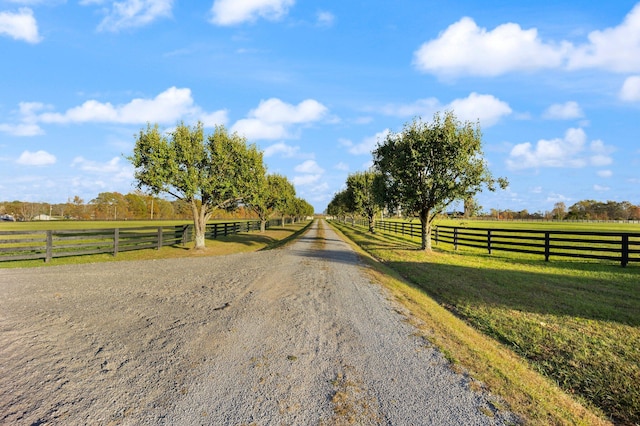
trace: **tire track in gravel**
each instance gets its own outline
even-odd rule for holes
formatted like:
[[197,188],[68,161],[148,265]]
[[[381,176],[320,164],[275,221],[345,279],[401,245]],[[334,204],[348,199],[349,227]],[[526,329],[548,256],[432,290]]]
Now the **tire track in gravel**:
[[469,379],[450,370],[444,357],[419,337],[379,285],[369,282],[354,251],[320,220],[294,243],[277,250],[220,257],[97,264],[32,269],[0,270],[0,419],[1,424],[227,424],[234,425],[465,424],[506,424],[516,419],[509,413],[495,410],[491,396],[470,390]]

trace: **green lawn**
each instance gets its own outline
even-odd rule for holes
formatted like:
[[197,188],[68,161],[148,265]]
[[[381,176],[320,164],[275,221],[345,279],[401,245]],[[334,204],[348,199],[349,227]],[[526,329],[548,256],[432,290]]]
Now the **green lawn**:
[[[455,252],[438,250],[429,254],[416,249],[416,240],[379,232],[374,236],[364,233],[364,228],[350,229],[340,227],[360,246],[475,328],[498,341],[525,359],[536,370],[552,380],[568,393],[579,398],[621,424],[640,424],[640,269],[636,265],[624,268],[607,263],[564,261],[545,262],[540,259],[530,259],[503,253],[498,256],[463,251]],[[528,228],[531,224],[510,223]],[[494,221],[485,225],[497,226]]]
[[[0,262],[0,268],[33,267],[53,266],[57,265],[132,260],[145,260],[165,258],[211,256],[224,255],[235,253],[253,251],[275,247],[287,242],[304,230],[312,222],[301,222],[294,224],[289,224],[284,227],[272,226],[264,234],[257,231],[247,232],[206,240],[206,250],[192,250],[193,244],[192,242],[184,246],[179,245],[165,246],[160,249],[150,249],[122,252],[115,256],[111,254],[100,254],[54,258],[46,264],[43,259]],[[152,226],[170,226],[189,223],[184,221],[171,222],[163,221],[152,222],[148,221],[125,221],[121,222],[108,221],[104,222],[29,222],[38,226],[45,223],[50,226],[37,229],[30,227],[22,228],[26,230],[41,230],[52,229],[50,224],[60,225],[55,229],[95,229],[125,227]],[[0,230],[5,230],[1,226]]]

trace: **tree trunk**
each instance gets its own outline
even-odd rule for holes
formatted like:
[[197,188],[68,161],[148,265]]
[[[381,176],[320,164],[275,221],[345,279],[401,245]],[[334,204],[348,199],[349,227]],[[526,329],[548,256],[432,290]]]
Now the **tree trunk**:
[[266,220],[262,219],[260,222],[260,231],[261,233],[265,233],[266,231]]
[[375,226],[374,218],[373,216],[369,216],[368,219],[368,224],[369,232],[373,234],[374,232],[375,234],[375,229],[374,224]]
[[206,222],[207,218],[205,215],[205,207],[203,206],[198,207],[195,200],[191,200],[194,223],[194,235],[195,243],[194,250],[201,250],[205,249],[205,238]]
[[422,233],[421,231],[422,236],[421,249],[428,252],[432,252],[431,239],[431,224],[428,219],[428,211],[426,212],[421,212],[420,215],[421,227]]

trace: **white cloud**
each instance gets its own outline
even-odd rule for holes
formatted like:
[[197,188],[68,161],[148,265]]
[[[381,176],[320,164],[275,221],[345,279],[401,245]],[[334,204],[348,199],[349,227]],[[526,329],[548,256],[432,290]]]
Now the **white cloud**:
[[304,186],[313,184],[320,180],[322,176],[321,174],[316,174],[314,175],[308,174],[306,175],[298,176],[294,176],[292,180],[292,183],[297,186]]
[[602,186],[602,185],[595,184],[593,187],[594,190],[600,192],[605,192],[610,190],[610,187],[606,186]]
[[354,155],[358,155],[369,154],[376,148],[378,141],[383,141],[390,133],[390,129],[386,129],[380,132],[379,132],[372,136],[364,138],[359,144],[355,144],[351,141],[347,139],[339,139],[340,144],[348,148],[349,153]]
[[244,22],[253,22],[260,18],[271,20],[277,20],[287,13],[289,8],[296,2],[293,0],[214,0],[211,11],[212,15],[211,22],[215,24],[224,26],[240,24]]
[[[151,99],[136,98],[125,104],[115,106],[108,102],[104,103],[94,100],[85,101],[82,105],[68,109],[63,113],[48,112],[42,113],[36,117],[24,115],[43,123],[55,123],[59,124],[95,122],[129,124],[143,124],[149,122],[156,122],[166,124],[172,124],[182,119],[189,121],[201,120],[207,127],[211,127],[215,124],[224,124],[227,120],[227,111],[221,111],[207,113],[194,104],[190,89],[172,87]],[[27,105],[40,105],[35,102]]]
[[473,92],[467,98],[457,99],[450,103],[444,110],[453,110],[458,119],[465,121],[480,121],[481,126],[489,127],[495,124],[504,116],[511,114],[512,110],[507,103],[498,99],[491,95],[484,95]]
[[466,75],[495,76],[514,71],[528,71],[544,68],[554,68],[560,66],[568,46],[565,44],[559,45],[544,43],[539,37],[536,29],[523,30],[518,24],[510,23],[501,25],[489,31],[485,28],[481,28],[468,16],[450,26],[434,40],[424,43],[414,54],[414,64],[420,71],[443,75]]
[[492,95],[482,94],[471,92],[468,97],[456,99],[445,105],[441,104],[439,100],[435,98],[430,98],[420,99],[410,104],[387,104],[378,110],[385,115],[390,115],[402,117],[409,117],[413,116],[428,117],[439,111],[448,110],[452,110],[458,119],[471,122],[480,121],[481,126],[489,127],[495,124],[503,117],[511,114],[512,110],[506,102],[500,100]]
[[315,100],[309,99],[300,102],[297,106],[286,103],[276,98],[272,98],[265,101],[261,101],[258,107],[251,111],[249,115],[267,123],[281,123],[288,124],[312,122],[321,119],[327,112],[327,108],[323,105]]
[[271,157],[277,154],[281,154],[283,157],[287,158],[294,157],[298,153],[300,148],[297,146],[290,146],[283,142],[279,142],[271,145],[264,149],[264,157],[266,158]]
[[41,166],[55,164],[56,162],[56,157],[48,152],[41,150],[34,152],[24,151],[16,161],[18,164],[30,166]]
[[301,102],[297,105],[288,104],[276,98],[261,101],[257,108],[250,111],[248,118],[239,120],[232,126],[231,130],[243,135],[249,139],[279,139],[292,137],[289,132],[289,128],[293,125],[310,123],[321,120],[326,114],[328,110],[325,106],[315,100],[309,99]]
[[594,141],[587,147],[587,138],[585,132],[579,128],[571,128],[566,132],[564,137],[550,140],[539,140],[535,146],[528,142],[514,145],[506,162],[508,167],[513,170],[530,168],[553,167],[563,168],[567,167],[576,168],[588,166],[602,166],[611,164],[612,160],[609,154],[614,150],[599,140]]
[[[170,17],[172,14],[173,0],[124,0],[122,1],[113,1],[110,10],[105,9],[107,14],[98,27],[98,31],[106,31],[117,32],[124,29],[145,26],[160,18]],[[102,4],[106,2],[102,1],[96,1],[86,0],[79,3],[83,5]]]
[[115,157],[104,163],[88,160],[81,156],[74,158],[71,164],[71,167],[80,169],[81,171],[93,174],[104,175],[110,175],[109,180],[120,182],[133,180],[133,168],[129,163],[121,164],[122,159],[119,157]]
[[619,96],[621,100],[629,102],[636,102],[640,101],[640,74],[635,76],[631,76],[626,79],[619,93]]
[[38,33],[38,28],[36,20],[33,15],[33,11],[29,8],[20,8],[17,13],[7,12],[0,12],[0,34],[7,35],[17,40],[22,40],[31,43],[37,43],[42,40]]
[[582,110],[577,102],[573,101],[569,101],[563,104],[554,104],[549,107],[545,110],[543,114],[543,118],[549,119],[560,120],[567,120],[580,118],[584,115]]
[[640,71],[640,2],[627,15],[622,23],[615,27],[589,33],[588,38],[589,42],[574,49],[569,53],[568,69],[598,68],[618,72],[635,72]]
[[605,178],[609,178],[613,176],[613,172],[610,170],[599,170],[597,173],[598,176],[601,177]]
[[314,174],[323,174],[325,170],[320,167],[314,160],[308,160],[300,164],[295,167],[294,170],[299,173]]
[[332,26],[335,20],[335,16],[330,12],[326,11],[319,11],[317,14],[317,25],[327,27]]
[[6,133],[15,136],[34,136],[44,134],[44,131],[36,124],[23,123],[17,124],[12,124],[0,123],[0,132]]
[[567,70],[590,69],[600,69],[614,72],[627,73],[640,71],[640,4],[637,4],[626,16],[622,23],[617,26],[590,32],[585,43],[575,45],[568,41],[543,41],[539,36],[536,28],[524,29],[515,23],[505,23],[491,30],[479,27],[472,18],[466,17],[451,25],[434,39],[426,42],[414,53],[414,65],[420,71],[446,77],[453,77],[463,75],[471,75],[492,77],[512,72],[527,72],[545,69],[563,69]]
[[350,169],[348,164],[347,164],[343,162],[338,162],[334,167],[334,169],[343,171],[347,171]]

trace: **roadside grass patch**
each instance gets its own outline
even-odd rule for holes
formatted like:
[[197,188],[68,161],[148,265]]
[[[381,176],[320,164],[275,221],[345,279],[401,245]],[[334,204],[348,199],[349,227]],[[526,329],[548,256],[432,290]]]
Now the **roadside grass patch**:
[[[414,312],[424,303],[432,311],[438,303],[479,331],[501,343],[503,348],[524,358],[530,366],[596,412],[621,424],[640,424],[640,268],[588,262],[546,262],[538,260],[492,256],[475,253],[436,251],[430,254],[417,250],[414,241],[380,233],[370,235],[360,228],[353,228],[334,223],[345,235],[413,285],[393,284],[399,298]],[[468,340],[467,332],[457,326],[444,327],[436,322],[452,320],[434,319],[434,312],[422,312],[421,320],[426,318],[429,339],[470,370],[473,376],[484,382],[511,404],[514,410],[522,409],[527,420],[536,424],[591,424],[602,422],[575,403],[554,392],[550,383],[545,390],[523,380],[513,375],[516,370],[521,377],[523,368],[511,363],[505,355],[480,354],[487,344],[468,341],[469,347],[457,343]]]
[[[253,231],[226,236],[221,236],[216,239],[207,239],[205,250],[192,250],[194,244],[191,242],[185,245],[164,246],[160,250],[154,249],[149,249],[121,252],[115,257],[111,254],[102,254],[54,258],[46,264],[42,259],[32,260],[0,262],[0,268],[37,267],[46,267],[58,265],[77,264],[118,261],[149,260],[167,258],[184,258],[210,256],[217,256],[277,248],[292,240],[309,226],[311,222],[300,222],[295,224],[290,224],[283,227],[272,227],[263,233]],[[53,222],[48,222],[50,227]],[[101,222],[101,228],[105,223]]]

